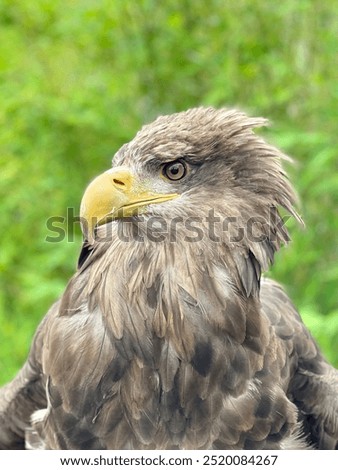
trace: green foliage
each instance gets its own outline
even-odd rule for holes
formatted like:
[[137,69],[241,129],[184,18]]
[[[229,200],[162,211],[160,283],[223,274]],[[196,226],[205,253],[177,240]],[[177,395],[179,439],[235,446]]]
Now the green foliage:
[[[8,380],[18,369],[25,359],[34,330],[50,304],[60,295],[67,281],[74,271],[81,241],[80,229],[76,227],[72,241],[46,242],[49,231],[46,224],[51,216],[66,217],[68,207],[73,207],[76,214],[83,189],[92,177],[108,167],[112,156],[121,144],[133,137],[140,125],[158,115],[198,105],[239,106],[250,113],[268,117],[274,124],[264,135],[297,159],[299,165],[289,169],[301,200],[301,211],[307,226],[305,231],[291,222],[292,243],[278,255],[272,275],[284,283],[329,359],[337,365],[338,310],[336,289],[338,277],[337,256],[338,193],[336,116],[337,92],[334,87],[336,70],[336,21],[334,3],[315,0],[272,2],[268,0],[206,1],[195,2],[184,0],[126,2],[103,0],[87,0],[68,2],[57,0],[0,0],[0,198],[1,202],[0,303],[1,340],[0,351],[0,381]],[[67,223],[61,220],[60,226],[67,229]]]

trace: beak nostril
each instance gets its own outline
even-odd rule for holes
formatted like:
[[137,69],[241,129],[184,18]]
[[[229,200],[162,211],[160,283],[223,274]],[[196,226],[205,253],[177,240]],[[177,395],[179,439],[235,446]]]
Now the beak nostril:
[[122,181],[114,178],[113,181],[114,183],[121,186],[125,186],[125,183]]

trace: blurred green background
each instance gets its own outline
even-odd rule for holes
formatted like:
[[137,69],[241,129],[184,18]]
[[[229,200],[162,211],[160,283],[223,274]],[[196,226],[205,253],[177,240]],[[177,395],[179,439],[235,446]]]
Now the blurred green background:
[[[288,169],[300,196],[300,211],[306,223],[306,230],[291,222],[289,226],[294,241],[279,253],[271,275],[283,283],[329,360],[338,366],[337,237],[338,229],[337,114],[337,1],[306,0],[275,2],[268,0],[204,1],[170,0],[160,2],[153,0],[132,1],[88,0],[64,2],[57,0],[0,0],[0,189],[1,211],[0,295],[0,383],[10,379],[24,362],[34,330],[50,305],[61,293],[75,268],[81,242],[79,227],[61,242],[46,242],[46,236],[53,236],[45,224],[51,216],[65,217],[69,207],[77,214],[82,191],[93,176],[109,167],[111,158],[120,145],[132,138],[140,126],[162,113],[170,113],[198,105],[237,106],[254,115],[263,115],[272,121],[273,126],[263,132],[265,137],[295,158],[299,164]],[[67,223],[60,220],[59,227],[67,229]]]

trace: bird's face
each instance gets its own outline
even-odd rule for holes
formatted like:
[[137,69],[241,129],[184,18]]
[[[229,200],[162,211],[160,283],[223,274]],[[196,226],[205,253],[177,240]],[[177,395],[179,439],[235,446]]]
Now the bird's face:
[[117,219],[121,219],[143,214],[158,214],[157,205],[161,205],[179,198],[189,191],[199,169],[199,165],[189,162],[187,158],[182,157],[175,160],[168,160],[149,157],[145,165],[140,165],[138,161],[134,162],[126,162],[122,165],[117,165],[95,178],[88,186],[82,198],[80,213],[84,234],[91,244],[94,240],[95,227],[99,226]]
[[[84,234],[89,243],[93,243],[95,236],[95,228],[112,221],[142,214],[154,215],[165,215],[168,207],[172,209],[176,199],[180,199],[182,195],[189,195],[189,201],[193,203],[193,194],[197,192],[197,197],[199,183],[203,182],[204,188],[210,178],[204,168],[203,161],[192,154],[187,156],[188,152],[192,153],[192,146],[182,141],[180,142],[169,137],[165,149],[159,149],[158,139],[154,138],[154,145],[143,149],[138,138],[122,147],[113,159],[113,167],[95,178],[88,186],[83,196],[80,209],[81,225]],[[180,213],[182,213],[182,204],[180,204]]]
[[282,197],[293,199],[292,193],[288,194],[289,186],[285,183],[279,161],[280,155],[276,149],[274,155],[271,148],[252,132],[251,128],[265,123],[260,119],[251,119],[236,111],[216,110],[209,108],[197,108],[183,113],[160,117],[153,123],[142,128],[133,140],[121,148],[114,158],[112,168],[95,178],[86,189],[81,204],[80,213],[83,232],[89,243],[94,243],[96,227],[118,219],[128,218],[142,214],[159,215],[169,217],[191,215],[207,216],[209,210],[214,207],[225,207],[224,216],[247,211],[249,215],[255,201],[268,206],[284,205]]

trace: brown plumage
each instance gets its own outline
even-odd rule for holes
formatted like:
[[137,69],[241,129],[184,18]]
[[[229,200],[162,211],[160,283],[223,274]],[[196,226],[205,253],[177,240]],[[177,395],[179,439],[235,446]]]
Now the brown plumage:
[[[83,228],[88,240],[83,246],[77,272],[70,281],[61,299],[50,309],[36,333],[28,360],[17,377],[0,391],[0,448],[93,449],[338,449],[338,373],[325,360],[288,297],[279,285],[260,276],[273,261],[274,253],[290,239],[277,208],[281,207],[300,220],[293,207],[295,195],[281,166],[282,154],[253,133],[252,128],[266,124],[264,119],[248,117],[240,111],[198,108],[169,116],[163,116],[141,130],[131,142],[122,147],[113,159],[113,167],[89,187],[82,202]],[[111,203],[110,187],[114,195]]]

